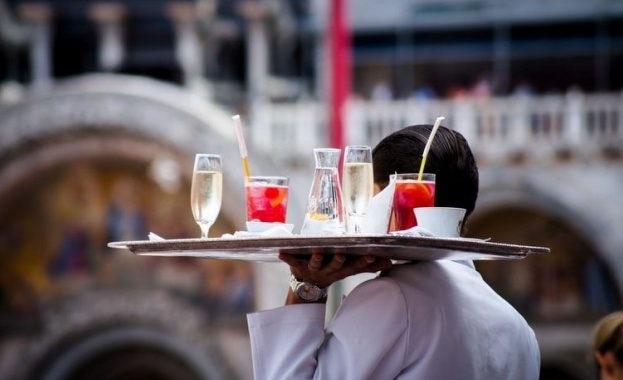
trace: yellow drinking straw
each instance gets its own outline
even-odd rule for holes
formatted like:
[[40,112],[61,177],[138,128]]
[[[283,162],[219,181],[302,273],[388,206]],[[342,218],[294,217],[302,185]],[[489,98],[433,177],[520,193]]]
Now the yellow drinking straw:
[[232,117],[234,122],[237,138],[239,146],[240,153],[242,160],[245,179],[248,180],[250,176],[250,172],[248,160],[248,155],[245,141],[242,127],[241,120],[239,114]]
[[432,144],[433,139],[442,121],[445,120],[445,117],[441,116],[436,119],[436,120],[426,144],[422,155],[422,159],[420,168],[418,176],[418,180],[421,181],[423,174],[428,153]]

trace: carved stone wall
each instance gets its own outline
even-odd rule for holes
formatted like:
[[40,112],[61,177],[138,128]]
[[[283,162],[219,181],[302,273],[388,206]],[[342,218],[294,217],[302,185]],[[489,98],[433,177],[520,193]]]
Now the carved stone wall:
[[[185,176],[189,178],[194,154],[200,152],[218,153],[223,156],[225,190],[222,211],[240,228],[244,223],[243,181],[244,177],[230,112],[179,87],[146,78],[107,74],[93,74],[61,82],[49,92],[28,97],[22,102],[0,110],[0,194],[6,194],[35,173],[57,163],[89,156],[130,158],[142,161],[152,160],[159,154],[168,153],[177,159]],[[285,169],[280,168],[269,159],[253,153],[253,148],[249,147],[253,167],[256,173],[284,173]],[[302,220],[302,202],[292,201],[289,213]]]

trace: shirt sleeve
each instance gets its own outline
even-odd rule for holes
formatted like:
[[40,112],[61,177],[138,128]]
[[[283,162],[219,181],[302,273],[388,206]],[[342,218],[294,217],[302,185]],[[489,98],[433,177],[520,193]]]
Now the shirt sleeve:
[[407,319],[405,299],[398,285],[392,279],[378,278],[359,285],[345,298],[331,323],[324,329],[325,306],[320,304],[291,305],[268,311],[248,315],[255,380],[270,379],[386,379],[395,378],[403,367],[405,358]]
[[249,314],[247,318],[250,337],[254,376],[254,380],[303,379],[312,379],[316,366],[316,354],[325,337],[324,327],[326,304],[297,304],[282,307],[272,310]]

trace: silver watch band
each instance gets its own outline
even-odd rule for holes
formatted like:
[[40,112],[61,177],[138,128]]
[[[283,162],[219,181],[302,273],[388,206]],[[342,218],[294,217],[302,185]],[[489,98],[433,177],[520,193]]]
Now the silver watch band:
[[322,288],[315,284],[309,282],[303,281],[298,280],[295,276],[291,274],[290,277],[290,289],[302,300],[306,302],[314,302],[326,298],[328,293],[328,288]]

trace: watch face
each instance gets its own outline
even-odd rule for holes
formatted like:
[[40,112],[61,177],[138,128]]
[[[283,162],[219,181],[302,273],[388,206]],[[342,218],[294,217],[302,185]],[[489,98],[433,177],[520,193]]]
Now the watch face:
[[320,289],[313,285],[308,283],[301,283],[298,288],[297,291],[297,295],[302,299],[308,301],[315,301],[319,299],[319,291]]

